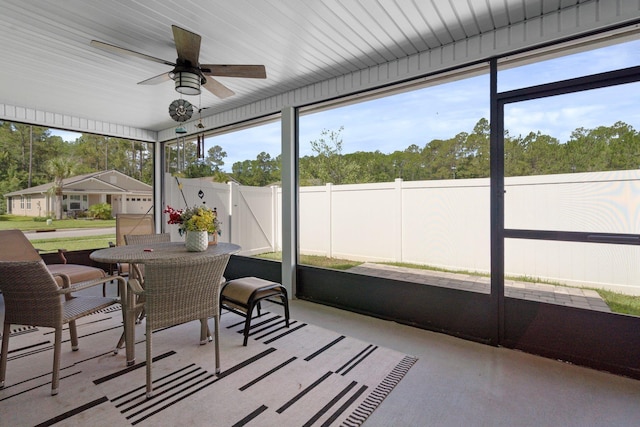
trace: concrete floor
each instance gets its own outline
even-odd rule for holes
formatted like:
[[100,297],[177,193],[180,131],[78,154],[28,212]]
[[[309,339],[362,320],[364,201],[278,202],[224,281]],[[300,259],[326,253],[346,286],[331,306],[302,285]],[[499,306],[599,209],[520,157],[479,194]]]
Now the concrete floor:
[[[300,300],[290,302],[291,316],[296,319],[340,332],[353,337],[418,357],[418,361],[391,393],[364,423],[364,427],[484,426],[560,426],[564,427],[607,426],[640,426],[640,381],[635,380],[503,348],[498,348],[461,339]],[[266,304],[264,308],[277,312],[283,308]],[[0,296],[0,319],[3,318],[4,307]],[[113,286],[108,293],[116,293]]]
[[294,299],[291,303],[291,317],[419,357],[418,361],[394,390],[364,424],[365,427],[480,426],[577,426],[640,426],[640,381],[622,377],[503,348],[497,348],[324,306]]

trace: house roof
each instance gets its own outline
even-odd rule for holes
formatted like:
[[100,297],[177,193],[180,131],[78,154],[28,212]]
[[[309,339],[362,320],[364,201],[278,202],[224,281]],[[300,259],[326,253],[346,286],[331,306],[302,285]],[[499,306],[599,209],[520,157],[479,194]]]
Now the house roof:
[[[152,187],[145,183],[130,177],[116,170],[103,171],[75,176],[63,180],[63,187],[64,193],[119,194],[152,194]],[[43,194],[49,192],[54,186],[54,182],[48,183],[5,194],[4,197],[13,196]]]
[[[204,90],[201,96],[184,96],[194,105],[201,108],[204,127],[210,129],[280,112],[283,107],[305,105],[421,77],[444,70],[564,39],[639,22],[640,4],[632,1],[556,0],[445,0],[439,1],[377,0],[257,1],[199,0],[136,2],[128,0],[81,0],[48,1],[3,0],[0,24],[3,57],[0,72],[0,119],[147,141],[165,141],[175,138],[175,123],[168,114],[169,104],[180,97],[169,80],[157,85],[140,85],[136,83],[172,70],[166,64],[97,49],[89,44],[94,39],[170,62],[177,61],[171,26],[175,25],[201,35],[200,62],[218,64],[262,64],[266,66],[267,79],[217,77],[236,94],[223,100]],[[196,132],[196,117],[184,125],[189,135]]]

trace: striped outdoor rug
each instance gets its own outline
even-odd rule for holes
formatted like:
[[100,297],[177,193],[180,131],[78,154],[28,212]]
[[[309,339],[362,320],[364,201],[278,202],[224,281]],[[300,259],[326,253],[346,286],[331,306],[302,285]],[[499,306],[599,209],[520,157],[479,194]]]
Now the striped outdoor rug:
[[215,376],[214,344],[199,346],[199,321],[155,332],[153,339],[153,372],[155,397],[147,401],[145,397],[145,364],[144,325],[137,325],[136,365],[126,368],[124,350],[115,356],[112,350],[122,331],[120,307],[109,309],[79,321],[80,351],[71,352],[67,334],[63,343],[60,390],[58,396],[50,396],[53,331],[48,329],[18,328],[12,332],[5,388],[0,391],[0,425],[15,426],[57,425],[74,426],[121,426],[125,425],[158,426],[357,426],[363,423],[415,363],[415,358],[312,325],[292,320],[289,328],[284,327],[284,318],[268,312],[252,321],[252,333],[247,347],[242,346],[243,317],[224,311],[221,322],[221,375]]

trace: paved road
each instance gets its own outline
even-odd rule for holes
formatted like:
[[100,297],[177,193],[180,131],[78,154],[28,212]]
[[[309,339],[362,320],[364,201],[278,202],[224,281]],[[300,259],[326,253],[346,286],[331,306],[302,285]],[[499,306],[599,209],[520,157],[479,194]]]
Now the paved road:
[[115,234],[116,230],[115,227],[110,227],[108,228],[95,228],[73,229],[68,229],[56,231],[41,232],[29,231],[25,231],[25,236],[30,240],[36,240],[56,238],[91,236],[110,234]]

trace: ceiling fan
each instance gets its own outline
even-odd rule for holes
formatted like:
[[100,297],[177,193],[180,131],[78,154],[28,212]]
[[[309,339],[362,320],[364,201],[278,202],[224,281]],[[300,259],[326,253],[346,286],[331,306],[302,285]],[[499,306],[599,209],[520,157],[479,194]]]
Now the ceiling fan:
[[232,90],[216,80],[211,76],[251,78],[266,78],[266,71],[264,65],[237,65],[199,64],[199,57],[201,36],[172,24],[174,40],[178,57],[175,63],[96,40],[90,42],[91,46],[110,52],[132,56],[174,67],[171,71],[159,75],[140,82],[137,84],[159,84],[170,79],[175,81],[175,90],[186,95],[199,95],[202,86],[221,99],[234,95]]

